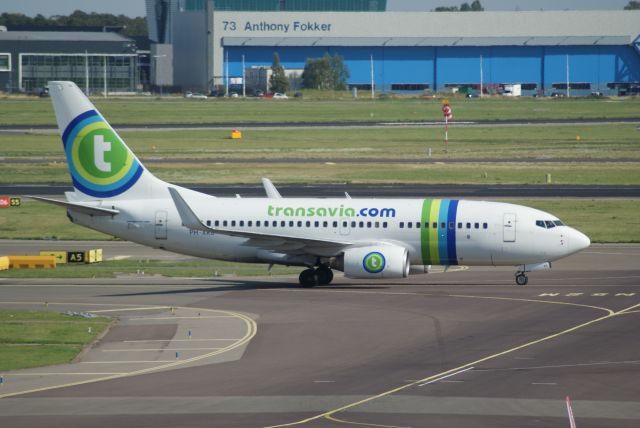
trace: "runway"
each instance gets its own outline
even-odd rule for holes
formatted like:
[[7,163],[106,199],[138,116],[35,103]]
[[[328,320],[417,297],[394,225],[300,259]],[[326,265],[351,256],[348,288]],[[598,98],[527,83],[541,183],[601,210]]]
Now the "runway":
[[[450,185],[436,184],[432,185],[416,184],[342,184],[338,183],[305,185],[301,184],[290,184],[282,185],[275,183],[283,197],[344,197],[344,191],[355,197],[401,198],[424,197],[477,198],[515,197],[519,198],[542,197],[612,198],[640,198],[640,186],[614,185],[465,185]],[[260,184],[250,185],[212,185],[193,183],[179,185],[207,194],[223,197],[234,197],[238,194],[244,197],[265,197],[265,190]],[[0,195],[21,196],[25,195],[58,196],[62,197],[66,191],[73,191],[72,185],[50,184],[16,184],[14,185],[0,185]]]
[[[338,276],[332,286],[309,289],[298,289],[295,278],[212,278],[196,279],[132,278],[89,280],[28,280],[0,279],[1,308],[44,308],[61,311],[68,307],[98,310],[120,309],[121,330],[110,332],[94,351],[130,347],[124,354],[162,360],[178,345],[197,338],[225,340],[224,332],[246,333],[255,322],[255,333],[243,344],[228,352],[200,360],[144,372],[119,367],[117,377],[84,383],[72,378],[74,385],[0,398],[3,427],[77,426],[168,427],[181,426],[245,427],[286,426],[331,427],[359,426],[380,427],[528,427],[569,425],[565,397],[570,395],[578,427],[637,427],[640,423],[640,343],[636,338],[640,319],[640,245],[596,245],[555,265],[551,271],[530,273],[529,286],[515,287],[512,268],[473,268],[411,277],[406,280],[375,282],[350,280]],[[245,319],[248,327],[233,324],[204,327],[185,341],[185,323],[216,322],[216,318],[197,320],[195,313],[217,315],[227,313]],[[41,376],[42,388],[55,386],[65,366],[58,366]],[[115,244],[104,251],[149,256],[129,244]],[[0,388],[0,397],[25,380],[11,373],[4,373],[7,382]],[[131,343],[138,334],[140,340],[173,341],[171,346]],[[117,352],[101,352],[100,358],[125,358]],[[145,330],[128,328],[137,322],[152,326]]]
[[[380,121],[371,120],[367,121],[314,121],[280,122],[240,121],[232,123],[219,123],[215,122],[205,123],[167,123],[145,124],[124,124],[112,123],[113,127],[121,131],[151,130],[187,130],[210,129],[229,129],[233,128],[252,129],[259,129],[322,128],[387,127],[440,127],[444,124],[441,120],[431,121]],[[640,123],[640,117],[621,117],[617,118],[587,118],[529,119],[489,120],[477,120],[471,119],[454,121],[449,124],[453,127],[462,126],[527,126],[572,125],[593,125],[631,123]],[[45,124],[11,125],[0,125],[0,132],[31,132],[35,130],[43,132],[57,131],[57,126]]]

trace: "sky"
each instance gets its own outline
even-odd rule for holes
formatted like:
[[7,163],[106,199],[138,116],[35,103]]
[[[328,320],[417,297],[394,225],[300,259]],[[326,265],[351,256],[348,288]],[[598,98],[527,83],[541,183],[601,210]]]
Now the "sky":
[[[145,16],[145,0],[0,0],[0,12],[22,13],[29,16],[34,16],[39,13],[45,16],[58,15],[67,15],[77,9],[87,12],[94,12],[122,14],[132,17]],[[570,9],[574,10],[621,9],[627,4],[629,0],[480,0],[485,10],[559,10]],[[397,11],[427,11],[439,6],[459,6],[463,1],[472,2],[471,0],[387,0],[387,9]]]

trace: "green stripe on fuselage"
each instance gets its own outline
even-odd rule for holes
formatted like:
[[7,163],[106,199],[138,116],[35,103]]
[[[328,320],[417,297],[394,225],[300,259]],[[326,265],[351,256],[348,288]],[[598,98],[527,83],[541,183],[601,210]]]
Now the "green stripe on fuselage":
[[436,265],[440,263],[438,240],[439,240],[437,228],[432,228],[431,226],[432,221],[438,221],[441,200],[435,199],[425,199],[423,203],[421,218],[422,223],[420,231],[421,235],[421,245],[422,261],[424,265]]

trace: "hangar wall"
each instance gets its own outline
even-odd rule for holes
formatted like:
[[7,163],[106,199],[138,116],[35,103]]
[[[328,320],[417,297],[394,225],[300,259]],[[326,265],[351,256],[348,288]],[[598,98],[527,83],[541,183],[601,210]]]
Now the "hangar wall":
[[213,64],[216,76],[235,77],[242,76],[242,56],[246,67],[270,66],[274,52],[278,52],[284,67],[302,69],[307,58],[337,53],[343,57],[350,72],[349,84],[365,87],[371,84],[371,65],[372,61],[376,91],[387,91],[404,89],[442,91],[453,85],[480,84],[481,68],[484,86],[514,83],[528,84],[525,93],[550,93],[566,89],[567,67],[572,93],[576,95],[593,92],[614,93],[622,86],[640,83],[640,12],[618,11],[505,12],[461,13],[369,13],[365,12],[347,13],[221,12],[214,12]]

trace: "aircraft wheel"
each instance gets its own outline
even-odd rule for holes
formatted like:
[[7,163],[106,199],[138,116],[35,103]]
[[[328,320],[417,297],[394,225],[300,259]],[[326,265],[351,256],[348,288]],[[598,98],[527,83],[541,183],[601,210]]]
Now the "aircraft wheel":
[[318,277],[315,269],[310,268],[305,270],[300,273],[299,278],[299,282],[302,287],[313,287],[318,285]]
[[315,271],[318,283],[318,285],[326,285],[330,284],[333,279],[333,273],[331,269],[325,266],[319,266]]
[[522,286],[526,285],[528,282],[528,278],[524,273],[520,273],[516,275],[516,284]]

